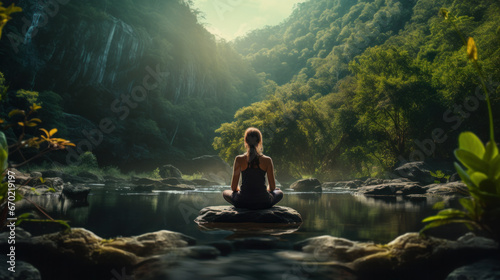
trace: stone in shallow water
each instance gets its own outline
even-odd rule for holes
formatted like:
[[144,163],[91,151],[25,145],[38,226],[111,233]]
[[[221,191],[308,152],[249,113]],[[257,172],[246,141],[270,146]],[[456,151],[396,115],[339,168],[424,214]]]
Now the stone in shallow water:
[[485,259],[456,269],[450,274],[447,276],[446,280],[490,280],[500,279],[500,259]]
[[295,182],[289,187],[295,191],[302,192],[308,192],[312,191],[317,192],[322,192],[322,188],[321,183],[318,179],[314,178],[309,178],[311,179],[302,179]]
[[199,215],[195,220],[198,224],[215,223],[267,223],[290,224],[294,224],[301,223],[302,221],[301,215],[295,210],[289,207],[275,206],[271,208],[258,210],[253,210],[238,208],[231,206],[210,206],[212,207],[207,207],[200,210]]
[[[122,268],[128,270],[141,261],[160,255],[178,252],[177,255],[195,258],[206,259],[219,254],[216,248],[206,248],[202,246],[193,246],[189,249],[182,249],[196,243],[195,239],[180,233],[163,230],[130,237],[119,237],[112,239],[104,239],[85,229],[79,228],[73,228],[67,231],[32,237],[27,233],[21,232],[23,236],[16,236],[16,257],[27,261],[40,270],[45,279],[112,279],[112,276],[105,278],[99,276],[109,273],[114,269],[122,274]],[[0,250],[4,251],[8,248],[7,239],[0,236]]]
[[451,270],[461,265],[473,262],[479,259],[497,254],[499,244],[493,240],[468,234],[455,241],[431,237],[424,237],[416,233],[407,233],[384,245],[378,245],[371,243],[356,242],[341,238],[329,236],[322,236],[310,238],[295,244],[294,248],[304,254],[281,254],[285,257],[289,256],[295,260],[300,260],[304,263],[313,263],[323,265],[332,265],[345,268],[354,272],[361,279],[444,279]]
[[2,269],[0,269],[0,279],[11,280],[19,279],[34,280],[38,280],[42,279],[40,273],[37,268],[30,264],[25,262],[16,260],[15,264],[14,273],[6,269],[12,266],[8,265],[9,260],[3,253],[0,257],[0,261],[2,264]]

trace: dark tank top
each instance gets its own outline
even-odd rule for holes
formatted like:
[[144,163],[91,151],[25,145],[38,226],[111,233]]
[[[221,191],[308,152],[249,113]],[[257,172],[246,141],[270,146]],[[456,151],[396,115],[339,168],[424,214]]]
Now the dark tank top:
[[266,171],[261,169],[258,165],[253,167],[249,166],[242,172],[242,184],[240,188],[241,197],[247,202],[265,201],[273,197],[267,192],[267,187],[265,184],[265,179]]

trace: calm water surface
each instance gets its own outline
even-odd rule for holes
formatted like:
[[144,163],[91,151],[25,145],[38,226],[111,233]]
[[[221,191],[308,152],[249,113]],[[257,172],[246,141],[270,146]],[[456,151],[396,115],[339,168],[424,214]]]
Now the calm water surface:
[[[79,205],[61,200],[56,196],[32,197],[35,202],[46,209],[55,218],[69,220],[72,227],[84,227],[104,238],[120,236],[131,236],[164,229],[180,232],[198,239],[201,243],[238,237],[240,233],[224,230],[215,230],[209,231],[200,229],[194,221],[200,209],[207,206],[227,205],[221,194],[228,186],[218,186],[191,191],[141,192],[135,192],[126,188],[119,189],[102,186],[92,186],[92,190],[88,198],[88,203]],[[326,234],[361,241],[387,242],[406,232],[419,231],[422,227],[422,219],[436,212],[432,207],[436,199],[424,198],[415,199],[393,198],[377,198],[354,195],[343,190],[334,190],[320,194],[287,192],[285,189],[285,196],[278,205],[292,207],[300,213],[304,221],[298,230],[292,233],[279,235],[281,239],[295,241]],[[27,212],[32,207],[25,202],[20,202],[22,211]]]

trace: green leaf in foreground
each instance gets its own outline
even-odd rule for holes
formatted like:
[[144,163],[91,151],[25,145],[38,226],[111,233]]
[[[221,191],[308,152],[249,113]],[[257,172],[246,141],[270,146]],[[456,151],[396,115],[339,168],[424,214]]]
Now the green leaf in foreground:
[[45,220],[37,219],[32,219],[24,218],[22,219],[18,219],[18,222],[17,220],[16,225],[19,225],[23,223],[24,222],[31,222],[50,223],[56,223],[61,225],[64,226],[64,230],[68,230],[71,229],[70,225],[66,222],[68,221],[61,220],[57,220],[43,219]]
[[460,134],[459,139],[459,149],[467,151],[475,155],[480,158],[483,158],[484,152],[485,154],[485,149],[483,144],[481,141],[474,133],[470,132],[464,132]]
[[499,153],[498,154],[498,149],[496,143],[492,143],[490,140],[486,145],[485,151],[484,155],[482,159],[487,162],[488,162],[498,157]]
[[457,149],[456,151],[455,149],[455,155],[458,160],[468,168],[474,170],[484,173],[488,173],[489,169],[488,163],[483,161],[482,159],[475,154],[466,150],[461,149]]
[[2,172],[7,168],[8,164],[7,160],[8,158],[8,147],[7,142],[5,136],[3,132],[0,132],[0,172]]

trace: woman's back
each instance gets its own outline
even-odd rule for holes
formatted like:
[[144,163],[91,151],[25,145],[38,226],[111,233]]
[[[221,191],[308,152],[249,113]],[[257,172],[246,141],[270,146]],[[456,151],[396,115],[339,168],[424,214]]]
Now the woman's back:
[[246,195],[248,193],[260,193],[264,192],[267,193],[267,188],[265,184],[265,179],[266,171],[257,166],[252,167],[248,166],[245,170],[241,171],[242,177],[242,181],[241,190],[242,194]]
[[[256,209],[268,208],[280,201],[283,196],[282,190],[276,189],[274,174],[274,167],[271,158],[262,154],[262,134],[258,129],[251,127],[245,131],[244,142],[247,152],[236,157],[233,167],[233,174],[231,182],[231,190],[224,190],[223,195],[225,200],[237,207]],[[269,186],[265,186],[266,173],[268,178]],[[242,180],[242,185],[238,186],[240,177]]]

